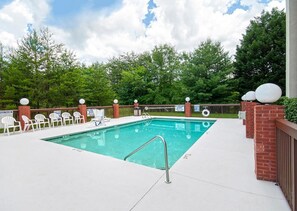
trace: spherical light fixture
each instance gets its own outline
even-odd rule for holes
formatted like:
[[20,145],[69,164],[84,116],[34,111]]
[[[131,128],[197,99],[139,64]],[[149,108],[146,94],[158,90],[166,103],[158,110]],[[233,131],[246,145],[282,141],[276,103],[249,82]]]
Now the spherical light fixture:
[[190,97],[186,97],[185,100],[187,102],[191,101],[190,100]]
[[271,83],[268,83],[260,85],[257,89],[256,88],[255,95],[257,100],[262,103],[271,103],[275,102],[281,97],[282,93],[281,89],[278,85]]
[[116,104],[118,103],[118,100],[116,99],[115,98],[113,102],[115,103],[113,104]]
[[245,95],[243,95],[241,99],[244,101],[247,101],[246,97],[246,93]]
[[134,103],[138,103],[138,100],[136,99],[135,98]]
[[85,100],[84,99],[80,99],[79,102],[82,106],[85,102]]
[[23,98],[21,99],[20,100],[20,104],[23,105],[24,105],[24,106],[29,104],[29,100],[27,98]]
[[248,101],[252,101],[256,100],[255,92],[254,91],[250,91],[246,93],[245,96],[246,100]]

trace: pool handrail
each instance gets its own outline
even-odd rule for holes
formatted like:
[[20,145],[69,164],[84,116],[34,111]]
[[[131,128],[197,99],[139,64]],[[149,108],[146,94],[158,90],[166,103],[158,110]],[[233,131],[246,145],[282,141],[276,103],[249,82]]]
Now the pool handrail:
[[125,157],[124,159],[126,162],[126,159],[139,151],[154,141],[158,139],[161,139],[162,143],[163,141],[164,149],[164,156],[165,164],[166,178],[165,182],[168,184],[172,183],[171,182],[169,178],[169,170],[168,159],[167,144],[165,140],[162,136],[158,135],[157,135],[151,139],[140,146],[136,149],[134,150]]
[[143,112],[142,114],[142,118],[151,118],[150,114],[146,112]]

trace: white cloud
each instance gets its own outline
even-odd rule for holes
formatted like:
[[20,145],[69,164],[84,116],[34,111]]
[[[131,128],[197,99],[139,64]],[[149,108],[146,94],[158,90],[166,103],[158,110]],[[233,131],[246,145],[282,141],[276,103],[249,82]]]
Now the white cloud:
[[0,39],[3,45],[8,45],[13,47],[17,47],[17,41],[23,37],[26,32],[28,22],[37,26],[41,26],[49,11],[49,8],[46,1],[33,0],[16,0],[11,3],[7,5],[0,9]]
[[[249,10],[245,11],[241,9],[235,10],[233,14],[226,14],[228,7],[234,3],[234,0],[182,0],[154,0],[157,6],[153,11],[157,20],[152,22],[147,29],[142,22],[147,12],[147,6],[148,0],[123,0],[122,4],[120,8],[90,12],[85,11],[72,19],[75,27],[61,28],[57,26],[48,26],[53,33],[56,40],[65,44],[67,48],[73,50],[81,60],[88,63],[96,61],[105,61],[110,58],[124,53],[133,51],[137,53],[153,49],[156,45],[167,43],[174,45],[178,51],[191,51],[208,38],[221,42],[225,50],[234,55],[236,47],[251,19],[259,15],[263,9],[271,10],[274,6],[281,9],[285,8],[285,0],[273,0],[266,5],[260,3],[256,0],[241,0],[241,4],[249,6]],[[49,1],[41,0],[16,0],[0,10],[0,38],[4,45],[11,43],[13,39],[19,39],[24,35],[24,31],[27,23],[32,23],[36,26],[46,26],[45,21],[49,14],[50,10]]]

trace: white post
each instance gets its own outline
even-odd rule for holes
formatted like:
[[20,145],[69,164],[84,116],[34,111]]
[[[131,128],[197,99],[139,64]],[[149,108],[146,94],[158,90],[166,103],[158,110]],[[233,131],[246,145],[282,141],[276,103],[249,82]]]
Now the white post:
[[292,98],[296,98],[297,96],[297,1],[295,0],[287,0],[286,3],[286,96]]

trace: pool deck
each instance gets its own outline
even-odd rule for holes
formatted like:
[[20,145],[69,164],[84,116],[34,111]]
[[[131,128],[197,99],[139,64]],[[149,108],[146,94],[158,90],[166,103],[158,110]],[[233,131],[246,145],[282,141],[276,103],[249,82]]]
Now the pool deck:
[[[29,132],[7,136],[0,135],[0,211],[63,211],[67,210],[76,211],[96,211],[100,210],[109,211],[158,211],[162,210],[179,211],[183,210],[190,211],[212,211],[216,210],[225,211],[235,210],[246,211],[286,211],[290,209],[279,187],[271,182],[257,180],[254,171],[254,153],[253,140],[245,138],[245,129],[240,119],[218,119],[214,125],[200,138],[170,170],[170,176],[171,184],[165,184],[165,171],[151,168],[96,154],[40,140],[42,138],[95,129],[92,123],[52,128],[34,132]],[[107,126],[138,120],[142,117],[124,117],[107,122]]]

